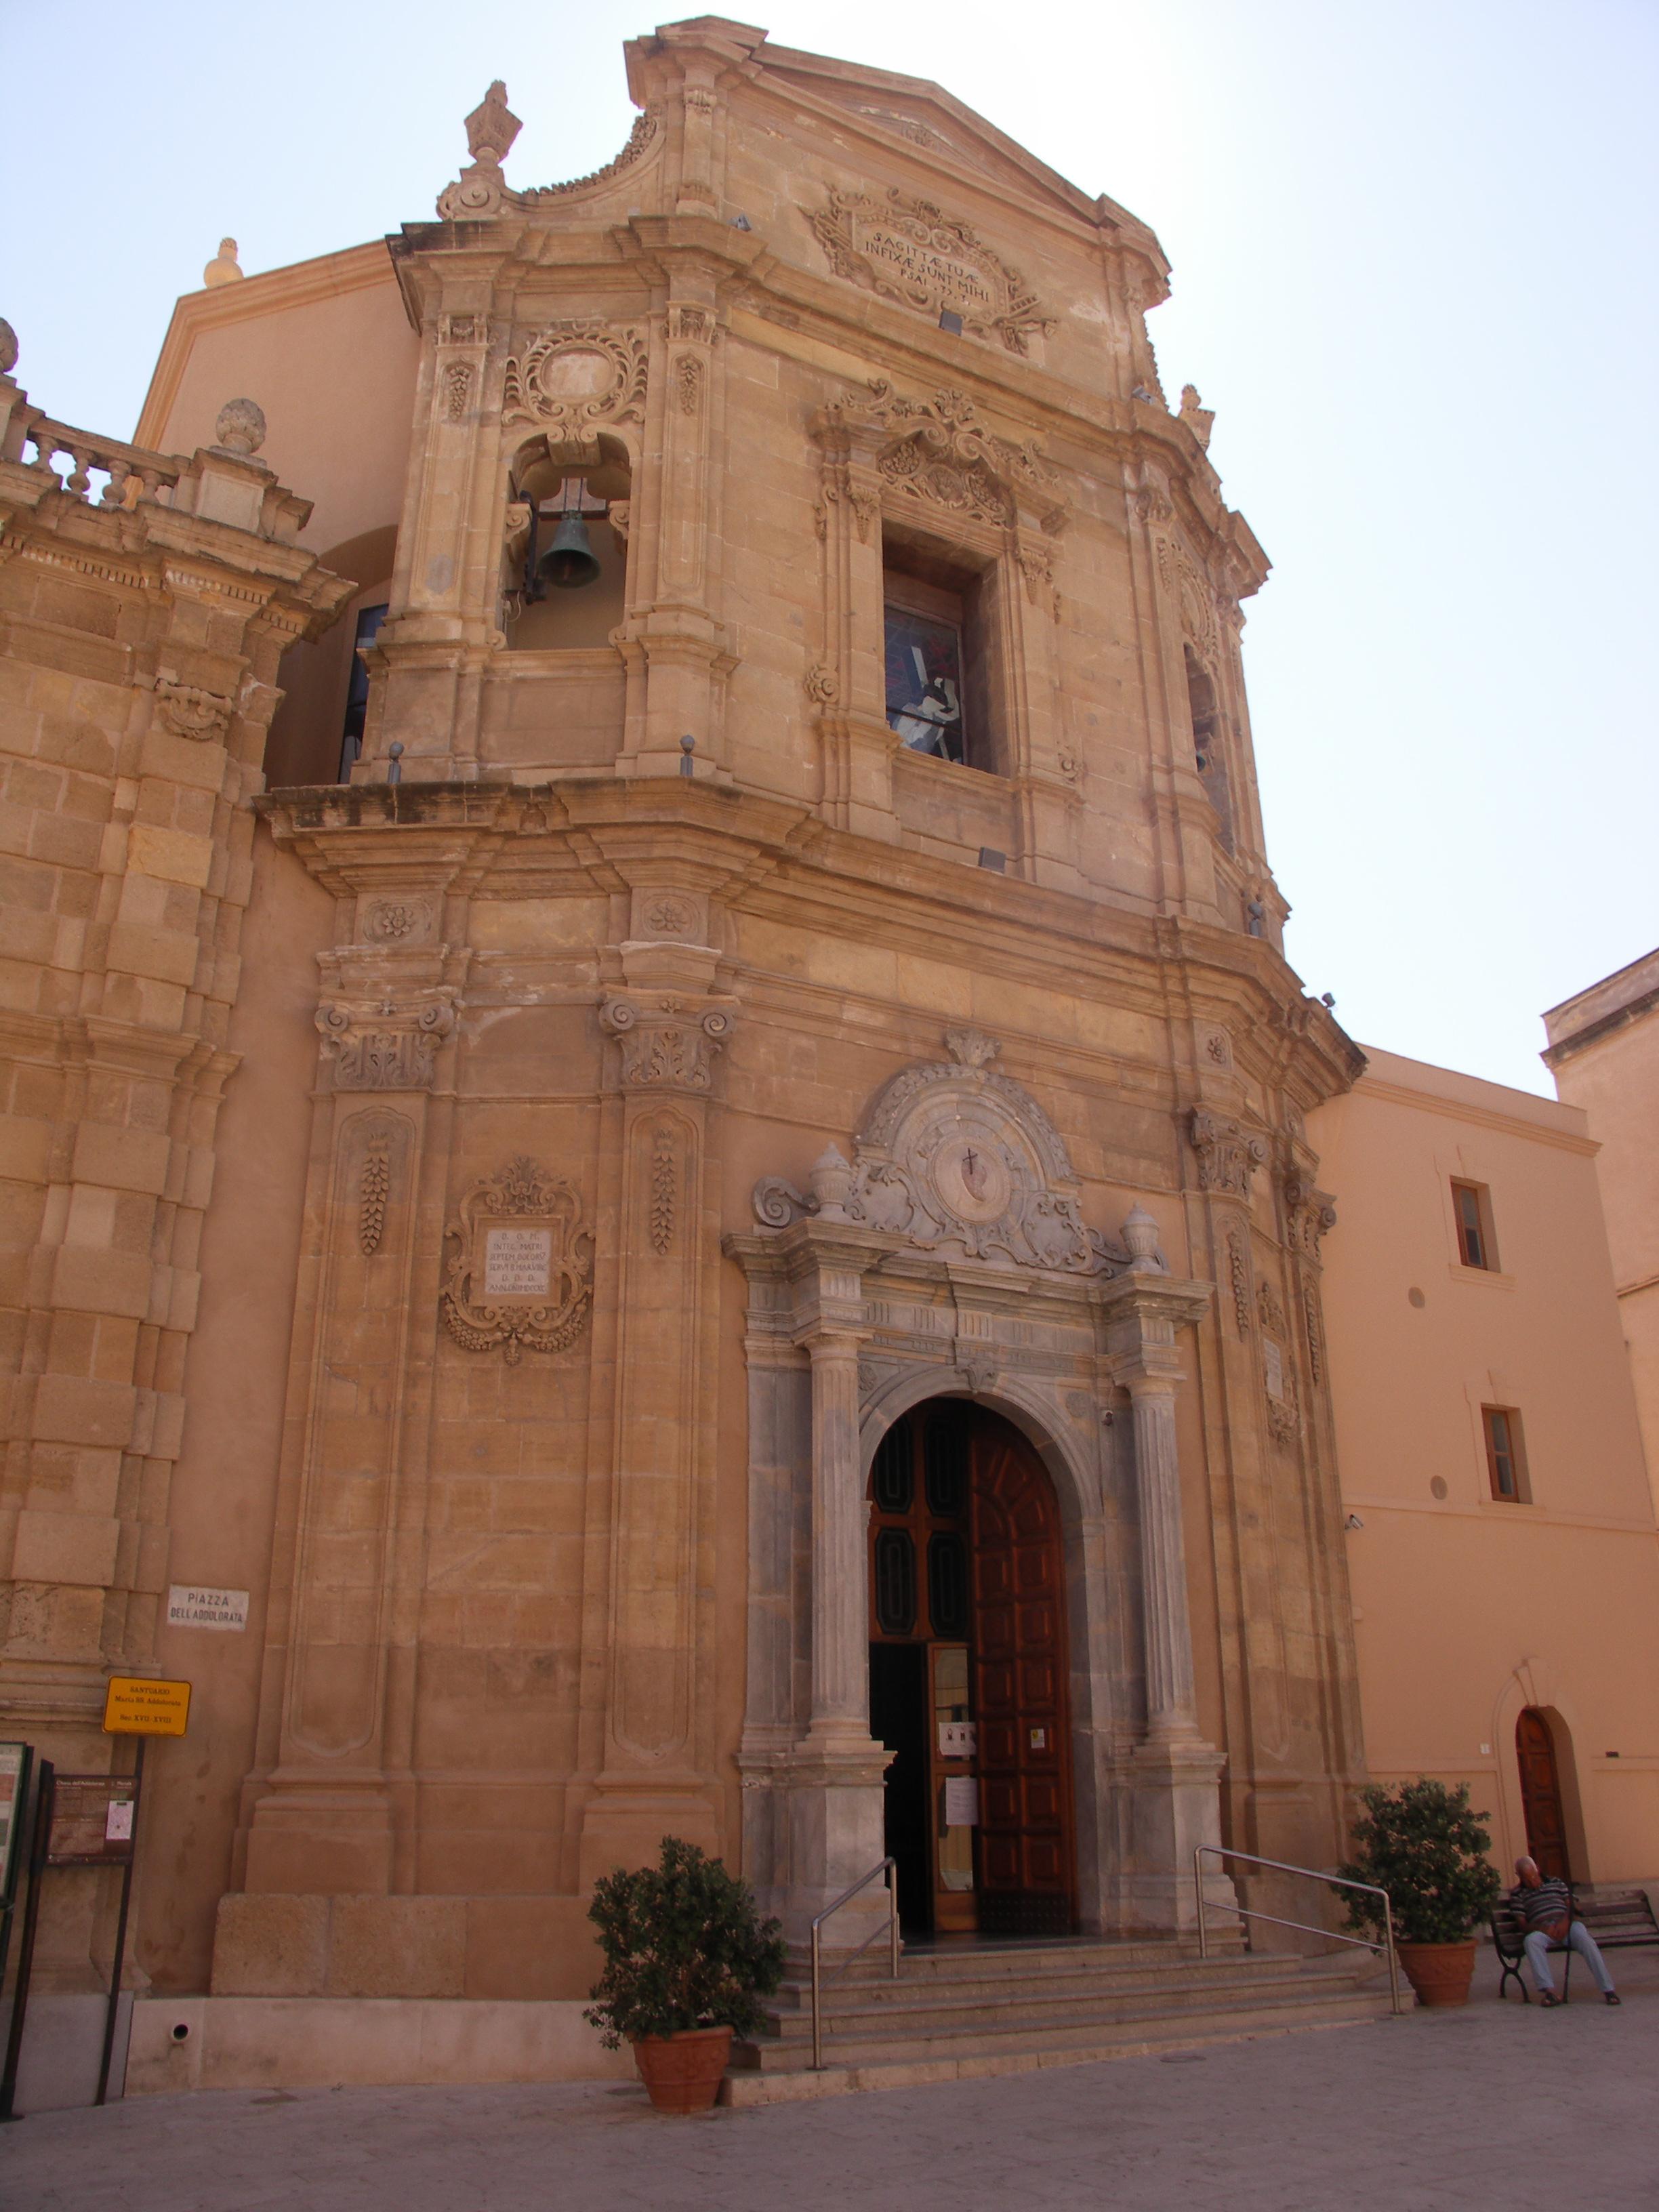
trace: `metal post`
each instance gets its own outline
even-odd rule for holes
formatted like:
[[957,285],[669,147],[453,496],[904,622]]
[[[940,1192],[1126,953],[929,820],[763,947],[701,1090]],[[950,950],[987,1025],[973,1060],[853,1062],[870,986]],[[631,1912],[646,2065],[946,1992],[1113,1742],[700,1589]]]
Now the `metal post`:
[[890,1860],[886,1872],[886,1880],[890,1899],[890,1978],[896,1983],[900,1972],[900,1942],[899,1923],[896,1907],[896,1868]]
[[1205,1847],[1200,1846],[1194,1850],[1194,1866],[1196,1898],[1196,1915],[1200,1955],[1201,1961],[1208,1959],[1207,1937],[1201,1857]]
[[1399,1982],[1399,1972],[1392,1920],[1391,1901],[1385,1892],[1383,1898],[1385,1928],[1391,1986],[1392,2013],[1398,2017],[1401,2010]]
[[0,2121],[9,2121],[21,2117],[13,2111],[23,2029],[31,1978],[41,1886],[51,1834],[55,1770],[52,1761],[41,1759],[37,1768],[35,1813],[27,1870],[28,1886],[3,2071],[0,2071]]
[[815,1920],[811,1933],[811,1986],[812,2023],[813,2070],[823,2070],[820,1998],[820,1929]]
[[95,2104],[100,2107],[106,2101],[118,2016],[125,1949],[143,1794],[143,1780],[147,1737],[137,1735],[133,1784],[133,1820],[128,1854],[124,1868],[111,1987],[107,2005]]

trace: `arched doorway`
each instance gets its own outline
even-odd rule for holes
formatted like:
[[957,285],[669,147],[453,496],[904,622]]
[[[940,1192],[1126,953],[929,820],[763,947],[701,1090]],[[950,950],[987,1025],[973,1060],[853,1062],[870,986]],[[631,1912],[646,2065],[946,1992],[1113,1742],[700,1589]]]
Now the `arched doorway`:
[[885,1783],[885,1848],[897,1863],[901,1914],[910,1934],[1066,1935],[1077,1920],[1064,1570],[1060,1509],[1048,1474],[1030,1443],[1007,1421],[963,1400],[927,1401],[895,1424],[878,1447],[870,1479],[871,1733],[895,1753]]
[[1528,1706],[1518,1714],[1516,1739],[1528,1851],[1545,1877],[1571,1880],[1565,1812],[1556,1747],[1548,1720],[1539,1708]]

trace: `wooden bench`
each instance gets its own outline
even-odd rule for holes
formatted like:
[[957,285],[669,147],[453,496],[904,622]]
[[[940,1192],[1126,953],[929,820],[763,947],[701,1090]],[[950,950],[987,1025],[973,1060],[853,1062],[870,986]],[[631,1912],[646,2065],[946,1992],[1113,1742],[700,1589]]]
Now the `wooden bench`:
[[[1575,1892],[1571,1917],[1583,1922],[1600,1950],[1659,1943],[1659,1923],[1647,1892],[1638,1889],[1607,1893],[1581,1899]],[[1492,1942],[1502,1968],[1498,1996],[1504,1997],[1510,1978],[1516,1979],[1526,2002],[1530,1996],[1519,1971],[1524,1957],[1525,1925],[1516,1910],[1504,1901],[1490,1915]],[[1573,1953],[1565,1942],[1551,1942],[1548,1951],[1567,1954],[1563,1982],[1563,2002],[1568,1995]]]

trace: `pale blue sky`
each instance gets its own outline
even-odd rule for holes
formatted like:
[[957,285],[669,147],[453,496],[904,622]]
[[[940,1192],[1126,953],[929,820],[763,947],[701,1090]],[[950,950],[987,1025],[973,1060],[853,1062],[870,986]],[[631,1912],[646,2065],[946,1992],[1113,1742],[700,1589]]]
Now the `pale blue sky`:
[[[1651,614],[1659,486],[1655,431],[1659,11],[1653,0],[1389,0],[1368,7],[1323,0],[1032,0],[1018,8],[846,0],[768,11],[774,40],[934,78],[1089,191],[1108,191],[1156,228],[1174,265],[1174,298],[1151,319],[1167,389],[1193,380],[1218,415],[1211,455],[1276,566],[1251,612],[1244,643],[1271,854],[1293,913],[1290,956],[1360,1041],[1544,1091],[1539,1012],[1659,941]],[[20,380],[60,419],[130,434],[172,305],[228,232],[252,273],[422,221],[465,153],[460,118],[499,74],[526,125],[507,169],[520,185],[580,175],[611,157],[630,126],[619,45],[653,18],[615,2],[515,9],[292,1],[276,15],[173,0],[146,9],[59,1],[49,40],[76,88],[38,76],[40,15],[3,0],[0,28],[29,95],[10,103],[0,307],[21,336]]]

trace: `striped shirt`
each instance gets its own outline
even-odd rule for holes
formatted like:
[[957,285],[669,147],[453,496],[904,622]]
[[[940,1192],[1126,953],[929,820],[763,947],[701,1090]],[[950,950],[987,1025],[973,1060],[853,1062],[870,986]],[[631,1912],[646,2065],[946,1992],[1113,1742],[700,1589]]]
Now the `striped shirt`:
[[1519,1913],[1528,1932],[1550,1926],[1564,1918],[1571,1919],[1572,1901],[1569,1885],[1558,1879],[1549,1879],[1533,1888],[1519,1883],[1510,1891],[1510,1904]]

